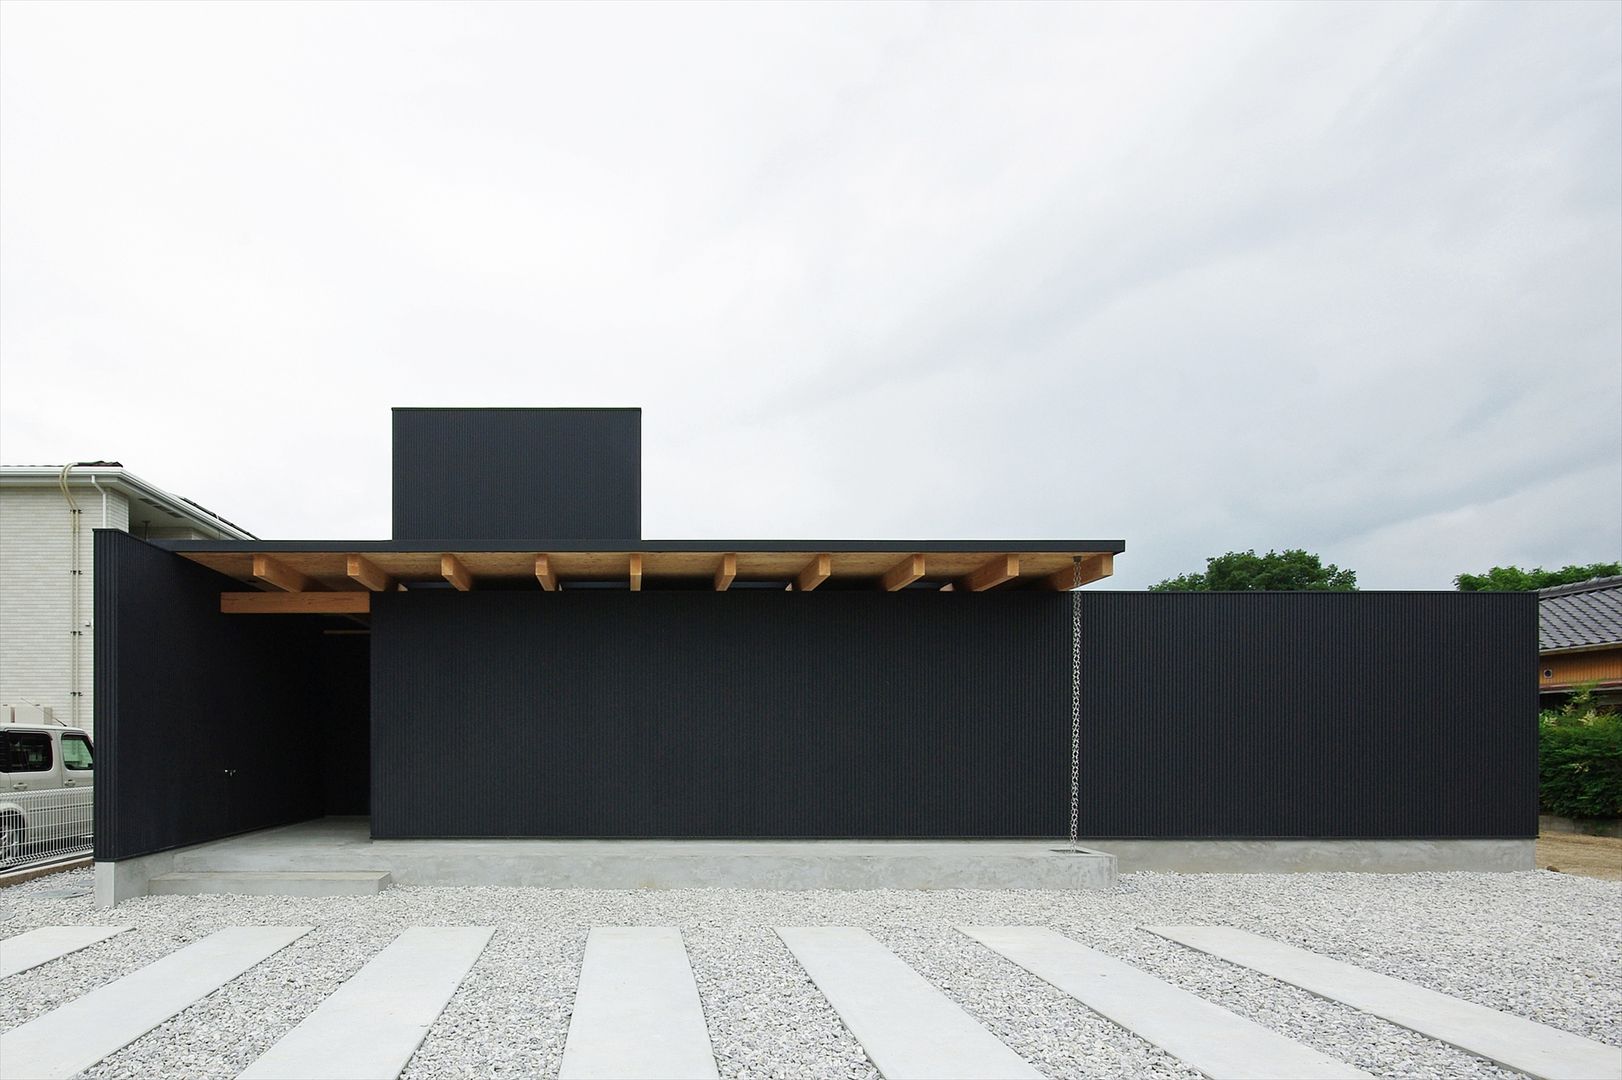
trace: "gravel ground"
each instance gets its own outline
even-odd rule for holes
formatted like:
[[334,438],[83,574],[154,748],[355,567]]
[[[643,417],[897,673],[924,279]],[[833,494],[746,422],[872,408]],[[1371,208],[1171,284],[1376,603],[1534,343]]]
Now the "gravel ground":
[[43,924],[126,923],[137,929],[7,981],[3,1031],[228,924],[313,925],[313,932],[96,1067],[89,1076],[229,1077],[259,1055],[401,930],[411,925],[491,925],[498,931],[411,1061],[406,1077],[556,1075],[587,932],[592,925],[673,925],[682,928],[722,1076],[874,1078],[872,1064],[770,928],[785,925],[863,926],[1038,1068],[1053,1076],[1194,1077],[1182,1064],[953,930],[960,924],[1045,924],[1280,1032],[1383,1076],[1498,1077],[1513,1074],[1419,1035],[1149,934],[1142,926],[1216,922],[1239,926],[1501,1010],[1622,1045],[1622,884],[1553,873],[1368,875],[1129,875],[1114,892],[774,892],[714,890],[627,892],[476,888],[397,888],[377,897],[315,900],[237,897],[148,897],[101,913],[86,894],[91,872],[75,870],[0,890],[0,938]]

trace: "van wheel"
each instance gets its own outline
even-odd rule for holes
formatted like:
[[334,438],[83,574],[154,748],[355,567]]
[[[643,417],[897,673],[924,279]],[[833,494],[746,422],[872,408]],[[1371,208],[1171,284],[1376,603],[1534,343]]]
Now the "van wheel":
[[22,852],[23,835],[21,818],[14,814],[0,814],[0,867],[9,866],[18,861]]

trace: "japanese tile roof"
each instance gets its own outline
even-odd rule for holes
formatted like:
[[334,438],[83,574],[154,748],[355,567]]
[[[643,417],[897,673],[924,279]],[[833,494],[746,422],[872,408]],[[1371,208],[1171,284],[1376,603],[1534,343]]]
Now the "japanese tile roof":
[[1622,643],[1622,576],[1613,576],[1539,590],[1539,627],[1540,651],[1588,647]]

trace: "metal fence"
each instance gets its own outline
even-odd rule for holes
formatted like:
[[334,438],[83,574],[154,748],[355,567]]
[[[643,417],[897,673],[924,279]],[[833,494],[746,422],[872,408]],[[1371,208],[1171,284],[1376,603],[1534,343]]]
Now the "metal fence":
[[33,791],[0,791],[0,871],[89,855],[92,850],[93,820],[93,788],[64,788]]

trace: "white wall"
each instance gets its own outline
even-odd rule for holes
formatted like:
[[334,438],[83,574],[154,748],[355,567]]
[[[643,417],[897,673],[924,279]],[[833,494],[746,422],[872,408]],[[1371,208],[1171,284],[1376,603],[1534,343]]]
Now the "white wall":
[[[72,724],[74,711],[70,685],[71,615],[71,582],[70,514],[59,490],[53,487],[10,487],[0,488],[0,703],[36,703],[50,706],[59,720]],[[78,620],[84,632],[79,645],[80,675],[79,723],[87,729],[93,728],[93,530],[102,525],[102,498],[90,485],[76,482],[71,487],[80,507],[81,582]],[[129,505],[124,494],[108,492],[106,527],[128,530]]]

